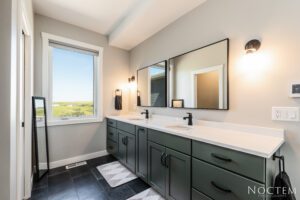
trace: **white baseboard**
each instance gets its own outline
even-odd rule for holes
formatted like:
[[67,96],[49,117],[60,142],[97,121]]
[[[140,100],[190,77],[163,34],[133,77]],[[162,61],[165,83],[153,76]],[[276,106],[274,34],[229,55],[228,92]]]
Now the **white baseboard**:
[[[95,152],[94,153],[86,154],[74,157],[61,160],[50,162],[50,169],[51,169],[68,165],[69,164],[70,164],[87,160],[103,156],[108,155],[108,152],[105,150],[101,151]],[[45,163],[40,163],[40,169],[47,169],[47,164]]]

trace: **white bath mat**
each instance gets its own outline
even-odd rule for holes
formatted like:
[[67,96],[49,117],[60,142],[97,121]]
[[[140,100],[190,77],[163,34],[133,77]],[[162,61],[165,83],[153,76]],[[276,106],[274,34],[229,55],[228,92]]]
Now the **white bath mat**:
[[128,199],[126,200],[164,200],[164,198],[160,196],[161,195],[156,192],[156,191],[151,188],[148,189],[142,192],[135,195],[136,196],[131,197]]
[[131,172],[119,162],[117,161],[102,165],[97,167],[97,169],[102,175],[111,187],[116,187],[128,182],[137,178],[137,176]]

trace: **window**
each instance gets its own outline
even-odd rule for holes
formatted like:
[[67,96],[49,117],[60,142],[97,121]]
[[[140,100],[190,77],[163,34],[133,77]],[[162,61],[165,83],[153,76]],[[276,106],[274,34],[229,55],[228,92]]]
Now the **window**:
[[46,33],[42,33],[43,41],[43,93],[47,100],[49,125],[56,125],[95,122],[102,121],[102,84],[100,84],[102,79],[102,48],[92,45],[52,35]]

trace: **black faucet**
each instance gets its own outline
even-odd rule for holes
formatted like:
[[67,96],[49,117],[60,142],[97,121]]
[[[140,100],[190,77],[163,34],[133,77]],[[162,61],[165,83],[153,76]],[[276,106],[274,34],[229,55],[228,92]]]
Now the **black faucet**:
[[192,117],[193,119],[192,113],[186,113],[189,115],[187,117],[183,117],[184,120],[188,119],[188,125],[191,126],[193,125]]
[[149,112],[147,108],[145,111],[146,112],[141,112],[141,114],[145,114],[145,118],[148,119],[149,119]]

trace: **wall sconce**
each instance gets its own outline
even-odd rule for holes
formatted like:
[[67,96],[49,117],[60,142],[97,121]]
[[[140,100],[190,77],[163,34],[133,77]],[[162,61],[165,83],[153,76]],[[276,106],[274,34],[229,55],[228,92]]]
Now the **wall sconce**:
[[135,76],[130,76],[132,77],[128,78],[128,82],[130,83],[135,81]]
[[118,89],[116,89],[115,92],[115,109],[118,110],[122,110],[122,90]]
[[261,45],[261,41],[257,39],[253,39],[253,40],[248,41],[245,46],[245,51],[244,55],[242,55],[238,63],[240,72],[243,77],[244,80],[257,81],[261,79],[265,78],[267,71],[271,69],[270,68],[272,63],[272,57],[270,53],[264,49],[260,50]]
[[253,53],[257,51],[260,47],[261,46],[261,42],[259,40],[255,39],[248,41],[245,46],[245,49],[247,54],[249,53]]
[[135,76],[132,76],[128,78],[128,86],[129,90],[131,90],[135,88]]

